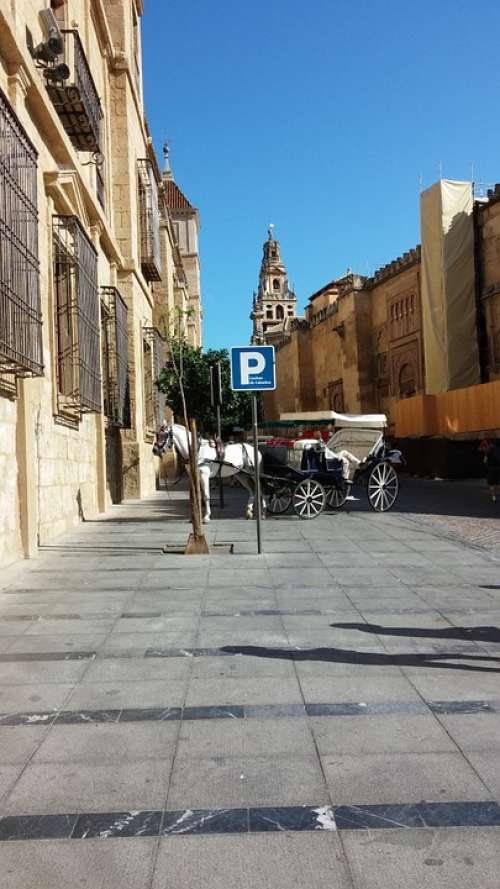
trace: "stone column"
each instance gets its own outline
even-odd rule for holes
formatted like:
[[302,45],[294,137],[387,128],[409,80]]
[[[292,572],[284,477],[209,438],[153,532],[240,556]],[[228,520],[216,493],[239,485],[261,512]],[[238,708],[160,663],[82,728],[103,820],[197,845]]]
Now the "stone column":
[[[107,500],[106,465],[106,442],[105,425],[106,421],[102,410],[101,413],[94,414],[96,437],[96,496],[98,511],[102,513],[106,511]],[[101,231],[101,225],[97,223],[90,227],[91,238],[95,248],[99,252]]]

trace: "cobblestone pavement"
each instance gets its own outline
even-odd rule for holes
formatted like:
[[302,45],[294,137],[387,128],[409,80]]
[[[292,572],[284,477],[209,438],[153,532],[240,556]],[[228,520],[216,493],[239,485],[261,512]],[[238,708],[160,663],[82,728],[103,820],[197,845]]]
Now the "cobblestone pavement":
[[[187,536],[186,495],[178,489],[114,508],[105,519],[87,522],[42,551],[37,559],[3,572],[0,594],[0,884],[3,889],[235,889],[325,889],[498,889],[500,864],[500,578],[498,555],[455,539],[454,522],[469,520],[457,508],[460,491],[412,483],[405,484],[397,510],[383,516],[370,511],[362,496],[345,511],[304,522],[291,516],[264,522],[264,555],[255,555],[255,523],[242,520],[243,502],[236,490],[227,488],[228,508],[206,530],[211,543],[233,543],[235,553],[193,557],[161,552],[163,544],[182,546]],[[498,524],[474,491],[468,497],[473,521]]]
[[[407,518],[441,534],[459,539],[473,545],[500,552],[500,499],[495,503],[491,502],[486,484],[480,480],[468,482],[454,481],[434,481],[402,478],[401,493],[393,513],[402,514]],[[365,508],[364,493],[359,492],[361,507]]]

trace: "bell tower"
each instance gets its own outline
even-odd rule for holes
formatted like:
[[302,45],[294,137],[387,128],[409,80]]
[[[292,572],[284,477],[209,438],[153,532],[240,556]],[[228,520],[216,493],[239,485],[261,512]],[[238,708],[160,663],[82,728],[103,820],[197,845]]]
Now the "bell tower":
[[286,270],[281,258],[280,244],[274,238],[273,232],[274,226],[270,225],[268,231],[268,238],[263,247],[263,256],[260,269],[258,290],[253,296],[253,304],[250,318],[253,323],[252,344],[265,344],[267,334],[276,333],[284,329],[287,319],[296,317],[296,297],[294,292],[289,288]]

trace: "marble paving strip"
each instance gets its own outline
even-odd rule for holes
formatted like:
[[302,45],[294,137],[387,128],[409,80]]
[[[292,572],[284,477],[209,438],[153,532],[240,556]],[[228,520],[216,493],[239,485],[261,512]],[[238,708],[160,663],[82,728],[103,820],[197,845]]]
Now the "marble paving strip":
[[0,713],[0,726],[47,725],[56,725],[161,721],[189,721],[218,719],[275,719],[286,718],[400,715],[424,715],[429,711],[438,714],[457,714],[500,713],[500,701],[466,700],[462,701],[419,702],[354,702],[295,704],[209,705],[205,706],[93,709],[8,713]]
[[[332,637],[332,647],[308,648],[281,645],[275,649],[261,648],[242,645],[218,647],[192,648],[106,649],[105,645],[98,651],[11,652],[0,654],[0,663],[34,661],[57,661],[62,660],[139,658],[218,657],[257,656],[262,650],[262,655],[272,660],[278,657],[292,661],[317,660],[323,652],[325,661],[336,661],[350,663],[364,663],[371,665],[373,660],[364,661],[364,653],[334,647]],[[465,639],[462,647],[449,645],[446,653],[439,650],[425,652],[392,653],[367,650],[369,658],[376,659],[379,655],[385,658],[384,663],[400,664],[401,658],[406,657],[423,665],[427,662],[436,662],[451,661],[462,658],[465,651],[469,651],[470,643]],[[494,657],[487,657],[479,653],[474,655],[474,661],[499,661]],[[484,668],[487,672],[500,672],[495,667]]]
[[449,802],[381,805],[303,806],[288,806],[214,809],[154,810],[135,810],[104,813],[5,816],[0,819],[0,841],[57,839],[126,838],[141,836],[145,837],[299,831],[323,831],[444,828],[459,827],[500,827],[500,804],[496,801],[466,801],[462,802]]
[[[0,622],[72,620],[149,619],[173,616],[171,611],[131,611],[120,613],[102,613],[97,611],[93,613],[81,613],[39,614],[35,613],[15,614],[0,614]],[[333,606],[328,609],[319,609],[315,608],[303,609],[251,609],[229,610],[206,610],[201,612],[201,617],[209,618],[226,617],[285,616],[331,616],[339,613],[338,607]],[[411,614],[435,614],[436,609],[431,607],[379,608],[375,604],[369,608],[370,614],[396,614],[400,615]],[[499,610],[499,606],[481,606],[474,609],[474,614]],[[470,614],[471,608],[465,608],[453,607],[453,612],[457,614]]]
[[0,655],[0,663],[40,661],[82,660],[96,658],[97,651],[56,651],[54,652],[23,652],[10,654],[6,653]]

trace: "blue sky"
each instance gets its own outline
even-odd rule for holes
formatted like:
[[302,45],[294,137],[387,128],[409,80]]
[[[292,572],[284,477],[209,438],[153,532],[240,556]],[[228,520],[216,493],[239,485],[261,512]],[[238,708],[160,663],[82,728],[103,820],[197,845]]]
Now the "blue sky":
[[249,314],[268,223],[272,221],[301,310],[312,292],[350,268],[367,275],[419,242],[419,180],[427,187],[443,173],[445,178],[471,179],[472,164],[476,182],[500,182],[500,69],[496,60],[495,39],[500,30],[499,0],[423,0],[417,5],[394,0],[293,0],[146,0],[143,21],[143,47],[146,109],[158,153],[166,136],[172,140],[171,156],[175,179],[201,213],[201,251],[205,346],[221,347],[247,343],[251,329]]

